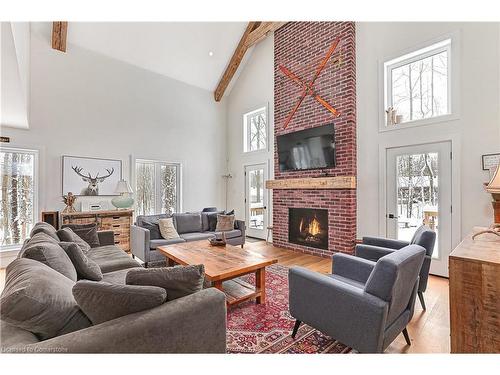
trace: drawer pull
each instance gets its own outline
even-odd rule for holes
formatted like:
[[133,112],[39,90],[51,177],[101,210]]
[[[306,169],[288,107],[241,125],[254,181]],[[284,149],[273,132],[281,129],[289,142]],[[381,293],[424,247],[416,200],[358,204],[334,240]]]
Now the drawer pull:
[[120,224],[113,224],[112,226],[116,228],[119,228],[120,226]]
[[114,216],[112,217],[115,221],[116,220],[120,219],[120,216]]

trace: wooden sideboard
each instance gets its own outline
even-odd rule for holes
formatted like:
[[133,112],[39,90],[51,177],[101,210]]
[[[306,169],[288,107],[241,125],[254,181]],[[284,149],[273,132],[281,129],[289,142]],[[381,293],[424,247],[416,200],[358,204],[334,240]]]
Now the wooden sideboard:
[[61,213],[61,224],[79,224],[96,223],[98,230],[113,230],[114,232],[115,244],[120,247],[126,252],[130,252],[130,229],[132,222],[133,210],[107,210],[105,211],[94,211],[65,213]]
[[[477,237],[472,241],[472,232],[460,243],[450,255],[449,260],[450,315],[451,353],[500,353],[500,238],[494,235],[488,234]],[[475,228],[475,233],[481,228]]]

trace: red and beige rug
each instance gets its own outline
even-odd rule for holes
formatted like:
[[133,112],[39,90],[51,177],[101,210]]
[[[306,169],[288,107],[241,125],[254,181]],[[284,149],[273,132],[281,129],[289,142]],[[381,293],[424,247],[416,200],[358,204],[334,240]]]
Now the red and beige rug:
[[[302,324],[294,340],[291,335],[295,320],[290,316],[288,306],[288,268],[280,265],[272,265],[266,269],[266,305],[258,305],[253,301],[249,301],[228,309],[227,334],[227,347],[229,353],[294,353],[298,354],[317,353],[351,353],[351,349],[323,334],[312,327]],[[249,275],[242,278],[249,283],[255,283],[254,275]]]

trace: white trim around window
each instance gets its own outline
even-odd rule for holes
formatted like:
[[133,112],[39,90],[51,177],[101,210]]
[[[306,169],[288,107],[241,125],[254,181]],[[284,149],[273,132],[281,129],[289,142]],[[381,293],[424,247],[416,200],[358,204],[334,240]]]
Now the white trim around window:
[[[243,138],[243,154],[247,154],[263,152],[268,151],[270,146],[269,145],[269,107],[268,103],[263,105],[254,107],[254,109],[247,111],[242,115],[243,125],[243,132],[242,130]],[[250,131],[251,133],[251,128],[248,123],[248,118],[263,111],[265,115],[265,129],[264,133],[265,137],[265,147],[259,148],[260,149],[251,150],[250,144],[251,138]]]
[[[379,62],[379,132],[399,130],[412,127],[435,124],[460,119],[460,33],[457,31],[430,40],[385,58]],[[447,113],[442,115],[427,118],[408,121],[392,126],[386,125],[386,109],[392,105],[392,98],[391,85],[388,84],[392,78],[390,72],[394,69],[445,51],[448,51],[448,60],[447,64],[448,74],[447,78],[448,82],[447,93]]]

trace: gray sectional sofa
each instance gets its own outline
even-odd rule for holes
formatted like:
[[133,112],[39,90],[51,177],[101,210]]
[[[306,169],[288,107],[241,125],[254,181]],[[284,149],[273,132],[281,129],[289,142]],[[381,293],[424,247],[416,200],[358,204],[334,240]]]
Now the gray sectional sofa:
[[[0,319],[0,350],[4,353],[61,353],[226,353],[226,304],[224,294],[213,287],[183,297],[166,302],[156,307],[134,313],[94,325],[87,319],[74,300],[71,293],[76,281],[66,277],[68,264],[50,257],[51,252],[46,252],[42,259],[25,258],[27,246],[35,244],[40,248],[57,246],[57,233],[44,223],[40,223],[35,226],[30,239],[24,245],[19,257],[8,266],[6,273],[6,285],[2,295],[2,301],[18,301],[20,295],[27,296],[16,303],[2,303]],[[114,236],[112,231],[98,232],[99,246],[90,249],[86,255],[100,266],[103,277],[102,281],[114,284],[125,284],[125,277],[130,270],[142,266],[114,244]],[[73,321],[55,334],[47,335],[39,333],[52,323],[43,322],[39,315],[48,314],[36,298],[44,299],[48,295],[65,296],[61,299],[55,298],[49,299],[48,304],[52,310],[59,303],[71,304],[74,313],[69,319]],[[39,327],[31,330],[20,328],[34,325]],[[64,319],[56,315],[54,319]],[[67,270],[61,268],[64,263]]]
[[[164,261],[165,257],[155,249],[159,246],[208,239],[214,237],[221,238],[223,233],[210,230],[209,216],[218,212],[198,212],[196,213],[175,213],[171,215],[166,214],[137,216],[136,223],[131,228],[131,253],[143,261],[146,268],[150,262],[155,262]],[[245,240],[245,222],[241,220],[235,220],[234,230],[225,232],[226,239],[229,244],[243,247]],[[180,237],[175,239],[166,239],[162,238],[158,228],[158,221],[163,218],[167,218],[173,216],[173,223]]]

